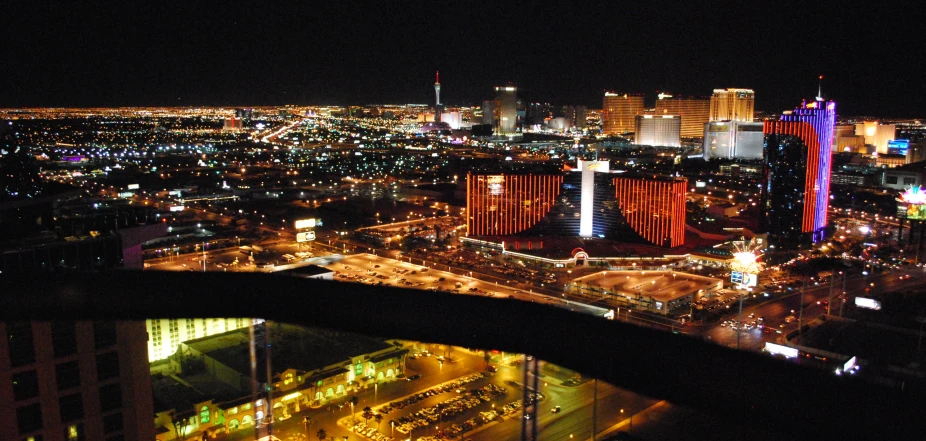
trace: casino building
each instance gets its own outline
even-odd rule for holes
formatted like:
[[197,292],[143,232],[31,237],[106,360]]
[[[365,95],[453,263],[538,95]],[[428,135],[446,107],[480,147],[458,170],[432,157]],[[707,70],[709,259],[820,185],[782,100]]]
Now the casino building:
[[674,248],[684,244],[686,178],[651,176],[632,176],[610,171],[608,161],[580,161],[575,169],[561,174],[467,174],[467,237],[503,236],[596,238]]
[[793,111],[784,113],[778,121],[764,121],[765,143],[763,173],[761,185],[762,229],[774,240],[789,243],[816,242],[822,240],[827,218],[831,169],[831,154],[836,113],[835,102],[818,99],[812,102],[804,102]]

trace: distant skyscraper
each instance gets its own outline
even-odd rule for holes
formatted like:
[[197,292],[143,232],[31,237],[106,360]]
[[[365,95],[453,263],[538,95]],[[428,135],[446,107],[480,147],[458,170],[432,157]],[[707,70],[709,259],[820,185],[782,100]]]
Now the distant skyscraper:
[[494,127],[495,123],[495,100],[484,100],[482,106],[482,124],[490,125]]
[[864,141],[866,145],[871,145],[878,154],[888,154],[888,142],[895,139],[896,125],[885,125],[875,121],[865,121],[867,122],[855,124],[855,134],[858,136],[864,136]]
[[587,108],[584,106],[564,106],[562,109],[562,115],[566,120],[567,127],[574,127],[578,129],[584,129],[587,125],[586,121],[587,117]]
[[434,122],[441,122],[441,116],[443,108],[440,99],[440,89],[439,74],[439,70],[436,74],[436,80],[434,86],[436,98],[435,117]]
[[680,147],[680,135],[681,119],[676,115],[659,115],[635,115],[634,144],[652,146]]
[[659,94],[656,102],[655,113],[658,115],[668,114],[673,115],[679,115],[681,122],[680,137],[685,138],[699,138],[703,136],[704,126],[709,120],[711,104],[710,99],[706,98],[675,97],[667,94]]
[[516,133],[517,129],[517,87],[513,86],[495,87],[496,95],[496,101],[495,106],[496,118],[495,122],[497,127],[496,132],[497,135],[511,135]]
[[827,215],[831,167],[831,153],[836,115],[835,103],[820,100],[809,103],[805,102],[792,112],[785,112],[779,121],[768,121],[764,122],[765,150],[761,194],[762,222],[763,232],[787,242],[822,241]]
[[602,112],[601,116],[602,122],[602,133],[607,134],[623,134],[634,130],[635,119],[636,115],[642,114],[644,109],[644,97],[640,95],[621,94],[606,92],[604,96]]
[[758,122],[717,121],[704,124],[703,156],[706,161],[712,158],[727,159],[761,159],[763,155],[764,139],[763,124]]
[[710,121],[740,121],[751,122],[754,118],[754,91],[750,89],[714,89],[710,102]]

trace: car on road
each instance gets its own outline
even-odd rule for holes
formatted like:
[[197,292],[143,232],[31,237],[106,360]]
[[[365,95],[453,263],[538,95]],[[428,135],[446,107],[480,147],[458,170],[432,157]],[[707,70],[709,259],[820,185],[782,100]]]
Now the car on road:
[[552,414],[553,413],[559,413],[561,410],[561,406],[556,406],[551,409]]
[[413,381],[421,378],[421,375],[419,374],[416,374],[409,376],[405,379],[408,381]]
[[293,417],[292,416],[291,414],[285,414],[280,416],[277,419],[277,421],[285,421]]
[[491,365],[490,364],[487,368],[487,371],[490,372],[497,372],[497,368],[495,366]]

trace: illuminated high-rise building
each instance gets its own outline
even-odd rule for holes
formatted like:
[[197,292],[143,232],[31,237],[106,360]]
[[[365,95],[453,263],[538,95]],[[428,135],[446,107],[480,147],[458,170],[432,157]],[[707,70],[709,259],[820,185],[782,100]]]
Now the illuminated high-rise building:
[[750,89],[737,89],[715,89],[710,100],[710,121],[740,121],[751,122],[754,118],[754,91]]
[[831,170],[831,154],[836,116],[835,102],[821,100],[805,102],[793,111],[785,112],[779,121],[768,121],[764,122],[765,150],[761,193],[762,229],[772,237],[791,243],[822,240],[826,224]]
[[601,238],[671,247],[682,245],[684,241],[686,179],[682,178],[670,178],[653,176],[633,177],[610,172],[608,161],[578,161],[576,169],[561,174],[467,174],[467,236],[545,236]]
[[518,115],[517,110],[517,87],[509,85],[508,86],[495,87],[496,95],[495,111],[496,135],[514,135],[517,131],[517,121]]
[[680,138],[681,119],[676,115],[668,115],[664,114],[656,115],[648,115],[637,115],[635,119],[634,144],[650,146],[681,147]]
[[680,132],[680,138],[699,138],[703,136],[704,126],[710,119],[711,100],[707,98],[675,97],[671,95],[660,93],[657,98],[655,109],[656,115],[678,115],[681,121]]
[[439,70],[436,74],[436,80],[434,85],[436,100],[434,121],[438,123],[442,121],[441,116],[442,118],[442,113],[443,107],[440,100],[440,93]]
[[687,179],[675,177],[658,177],[654,176],[638,177],[622,175],[613,179],[616,196],[622,216],[635,232],[644,238],[647,242],[670,248],[684,244],[686,205]]
[[467,231],[470,236],[500,236],[516,234],[529,228],[538,222],[550,211],[561,191],[563,175],[535,174],[516,175],[510,174],[483,175],[467,174]]
[[881,124],[876,121],[865,121],[867,122],[855,124],[855,134],[858,136],[863,136],[865,144],[875,147],[873,150],[879,154],[888,154],[888,143],[895,139],[896,126],[891,124]]
[[610,135],[613,134],[622,134],[630,132],[635,129],[635,116],[643,114],[644,108],[644,97],[640,95],[621,94],[606,92],[604,96],[601,117],[602,133]]
[[482,112],[482,124],[490,125],[494,127],[495,123],[495,108],[496,108],[494,100],[484,100],[481,108]]

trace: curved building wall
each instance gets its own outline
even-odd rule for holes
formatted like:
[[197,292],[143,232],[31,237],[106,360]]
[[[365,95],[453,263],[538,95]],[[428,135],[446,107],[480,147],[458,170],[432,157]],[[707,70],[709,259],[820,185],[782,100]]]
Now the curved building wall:
[[665,247],[676,247],[684,244],[687,182],[686,178],[658,179],[651,179],[636,177],[614,177],[613,181],[615,190],[615,196],[623,216],[631,227],[648,242]]
[[[773,200],[779,197],[773,192],[803,193],[802,219],[800,225],[802,233],[811,233],[813,242],[822,239],[822,232],[826,225],[831,173],[832,145],[836,115],[834,102],[817,101],[803,104],[792,112],[781,116],[781,121],[766,121],[763,129],[766,135],[765,182],[764,193],[772,193],[763,196],[765,200]],[[772,135],[791,135],[800,139],[804,147],[801,151],[804,163],[802,176],[802,185],[798,186],[772,181],[778,178],[769,175],[768,170],[776,168],[781,160],[773,157],[774,151],[785,147],[779,145],[779,139],[788,139]],[[767,224],[777,222],[766,219]]]
[[510,235],[519,233],[538,223],[553,207],[556,197],[560,194],[563,182],[563,175],[513,175],[509,174],[479,175],[467,174],[467,234],[479,236]]

